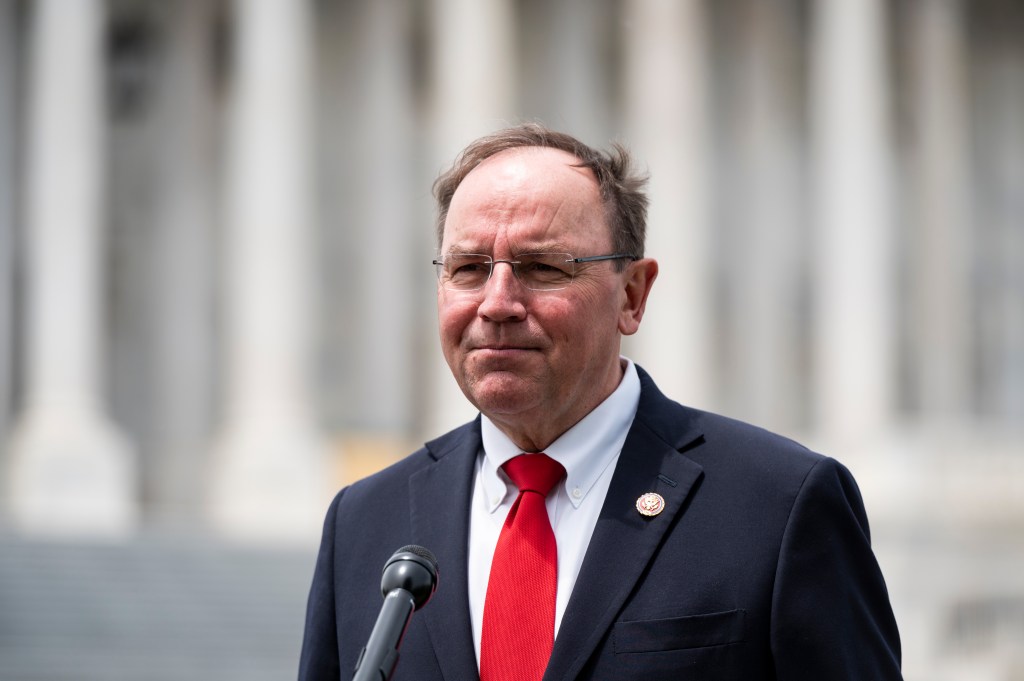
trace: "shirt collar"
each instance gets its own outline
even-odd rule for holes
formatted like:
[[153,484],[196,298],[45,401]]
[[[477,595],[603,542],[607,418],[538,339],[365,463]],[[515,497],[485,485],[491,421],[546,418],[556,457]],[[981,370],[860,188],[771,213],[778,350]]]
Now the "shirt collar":
[[[640,381],[633,362],[622,356],[625,367],[623,378],[616,390],[592,411],[544,450],[546,454],[563,465],[568,473],[563,486],[569,500],[577,509],[601,475],[620,453],[637,409],[640,393]],[[488,512],[494,513],[514,487],[499,470],[504,463],[523,452],[484,414],[480,422],[484,454],[480,460],[478,474],[482,482]]]

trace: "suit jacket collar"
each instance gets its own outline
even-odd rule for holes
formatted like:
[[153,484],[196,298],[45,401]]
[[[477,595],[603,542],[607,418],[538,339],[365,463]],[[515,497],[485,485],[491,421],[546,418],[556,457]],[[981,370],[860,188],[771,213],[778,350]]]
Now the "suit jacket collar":
[[419,616],[425,623],[440,668],[445,679],[463,681],[479,678],[471,630],[467,576],[469,529],[469,515],[476,458],[481,446],[479,418],[425,445],[435,462],[410,476],[411,522],[414,533],[437,556],[439,565],[438,587],[434,597]]
[[[704,442],[691,411],[665,398],[647,373],[638,367],[641,380],[641,398],[637,414],[626,441],[557,636],[543,681],[569,680],[576,677],[607,633],[628,597],[653,558],[666,532],[678,515],[702,474],[702,467],[681,453]],[[648,491],[659,494],[665,499],[665,509],[652,518],[641,515],[636,508],[637,499]]]
[[[630,429],[553,648],[544,681],[568,680],[576,677],[603,638],[654,555],[667,529],[671,526],[702,474],[701,467],[682,453],[704,442],[695,421],[695,413],[664,397],[648,374],[637,366],[641,381],[641,395],[636,417]],[[441,573],[437,594],[422,614],[444,678],[455,681],[478,678],[469,614],[467,576],[469,517],[475,461],[481,447],[479,419],[426,444],[435,462],[410,478],[414,534],[438,555]],[[660,514],[650,518],[640,515],[635,506],[637,498],[648,491],[662,495],[666,506]]]

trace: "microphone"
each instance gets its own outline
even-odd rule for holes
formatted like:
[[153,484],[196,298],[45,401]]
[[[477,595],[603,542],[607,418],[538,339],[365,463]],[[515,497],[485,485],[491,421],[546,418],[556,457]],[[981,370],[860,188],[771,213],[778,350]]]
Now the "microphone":
[[438,567],[436,559],[430,551],[420,546],[410,545],[398,549],[385,564],[381,581],[381,588],[384,599],[379,615],[366,645],[361,652],[354,671],[353,681],[389,681],[397,664],[399,655],[398,650],[413,612],[423,607],[430,599],[436,590],[438,578]]

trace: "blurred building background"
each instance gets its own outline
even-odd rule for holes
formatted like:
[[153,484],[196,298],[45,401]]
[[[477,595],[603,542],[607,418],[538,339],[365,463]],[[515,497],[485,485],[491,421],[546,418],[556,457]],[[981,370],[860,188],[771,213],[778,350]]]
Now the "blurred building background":
[[621,139],[652,174],[649,250],[662,266],[642,330],[626,348],[674,398],[789,434],[847,463],[860,481],[902,633],[907,681],[1020,681],[1024,676],[1024,5],[1018,0],[0,0],[0,679],[280,678],[294,675],[304,601],[323,512],[333,491],[472,416],[441,360],[435,329],[431,182],[470,139],[508,124],[537,119],[600,147]]

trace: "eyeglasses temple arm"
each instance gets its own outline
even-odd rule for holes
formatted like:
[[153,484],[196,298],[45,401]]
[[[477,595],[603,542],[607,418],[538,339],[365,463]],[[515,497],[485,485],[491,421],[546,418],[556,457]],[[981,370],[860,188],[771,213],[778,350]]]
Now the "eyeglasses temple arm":
[[606,255],[585,257],[573,258],[572,262],[577,263],[583,263],[619,259],[636,259],[632,255],[626,254],[613,254],[611,255]]

